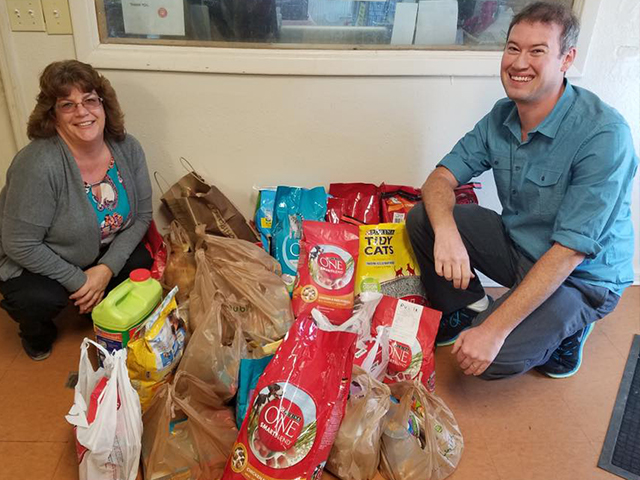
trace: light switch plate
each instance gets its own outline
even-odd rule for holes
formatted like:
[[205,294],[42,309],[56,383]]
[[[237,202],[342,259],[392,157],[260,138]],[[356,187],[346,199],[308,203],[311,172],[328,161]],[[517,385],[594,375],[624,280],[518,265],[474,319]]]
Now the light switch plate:
[[45,31],[45,26],[41,4],[40,0],[6,0],[6,8],[10,19],[11,29],[14,31]]
[[49,34],[73,34],[68,0],[42,0],[42,6],[46,23],[46,29]]

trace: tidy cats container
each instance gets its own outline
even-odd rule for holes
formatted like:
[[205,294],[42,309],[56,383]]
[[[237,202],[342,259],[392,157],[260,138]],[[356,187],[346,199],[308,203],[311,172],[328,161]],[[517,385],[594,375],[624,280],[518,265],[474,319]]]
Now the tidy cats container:
[[126,347],[127,343],[139,337],[145,320],[153,311],[160,301],[162,296],[162,288],[159,282],[152,278],[149,270],[143,269],[136,269],[130,273],[129,279],[123,282],[111,291],[92,311],[92,317],[96,341],[103,346],[110,352]]

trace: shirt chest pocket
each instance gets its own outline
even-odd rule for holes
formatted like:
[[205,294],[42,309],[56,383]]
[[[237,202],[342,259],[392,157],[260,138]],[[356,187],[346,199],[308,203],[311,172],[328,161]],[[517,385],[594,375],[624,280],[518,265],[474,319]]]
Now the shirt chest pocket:
[[490,162],[492,168],[495,181],[498,191],[507,192],[511,189],[511,162],[509,157],[507,156],[494,155]]
[[541,215],[545,215],[556,214],[562,197],[562,185],[560,181],[562,172],[547,169],[539,167],[531,167],[525,176],[525,180],[523,186],[523,192],[526,198],[530,203],[531,210],[534,214]]

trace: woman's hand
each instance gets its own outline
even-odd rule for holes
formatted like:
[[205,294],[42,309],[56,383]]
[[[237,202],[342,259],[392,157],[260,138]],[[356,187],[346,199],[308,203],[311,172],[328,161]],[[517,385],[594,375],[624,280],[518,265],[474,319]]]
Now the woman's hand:
[[113,275],[112,271],[105,264],[100,264],[85,270],[87,279],[84,285],[69,297],[79,309],[80,314],[89,313],[102,300],[106,288]]

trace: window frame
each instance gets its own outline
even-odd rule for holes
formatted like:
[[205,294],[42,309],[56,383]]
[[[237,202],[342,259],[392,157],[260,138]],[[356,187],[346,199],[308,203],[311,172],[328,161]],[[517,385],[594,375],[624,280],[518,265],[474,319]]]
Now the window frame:
[[[429,49],[409,50],[386,49],[382,50],[368,49],[357,50],[349,46],[325,49],[261,48],[240,48],[106,43],[100,43],[97,14],[94,0],[69,0],[74,30],[74,42],[78,59],[100,69],[115,69],[234,74],[276,75],[331,76],[431,76],[493,77],[499,75],[501,51]],[[601,0],[575,0],[573,8],[581,22],[581,30],[577,45],[578,55],[573,67],[568,71],[568,77],[579,77],[583,74]]]

